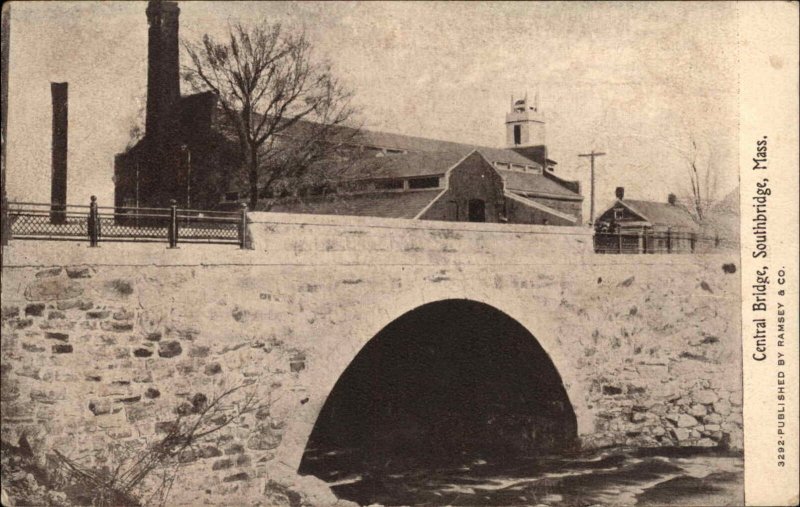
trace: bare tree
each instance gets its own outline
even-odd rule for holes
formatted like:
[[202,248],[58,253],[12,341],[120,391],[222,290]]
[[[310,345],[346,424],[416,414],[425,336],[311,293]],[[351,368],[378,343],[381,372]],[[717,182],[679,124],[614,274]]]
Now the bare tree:
[[[77,485],[86,497],[77,499],[80,504],[87,503],[98,506],[110,506],[165,505],[181,464],[197,453],[201,444],[208,442],[210,438],[243,416],[269,406],[269,402],[263,403],[256,398],[256,386],[254,382],[236,385],[209,399],[204,395],[197,393],[190,402],[176,408],[177,419],[167,425],[166,436],[142,450],[132,452],[121,446],[112,450],[112,466],[101,468],[87,466],[55,450],[49,457],[49,481],[52,486],[66,487]],[[234,396],[244,388],[243,396]],[[145,485],[151,477],[149,485]]]
[[217,98],[229,126],[238,141],[249,186],[249,205],[255,208],[261,195],[269,191],[275,182],[301,176],[312,163],[347,141],[341,138],[341,130],[336,130],[355,115],[351,103],[352,94],[333,76],[329,62],[316,58],[311,44],[304,33],[286,30],[279,24],[260,23],[254,26],[230,25],[226,39],[220,42],[206,34],[200,44],[183,43],[192,65],[185,67],[184,78],[195,90],[211,91]]
[[716,200],[719,186],[719,169],[713,147],[709,143],[704,151],[693,136],[690,140],[691,148],[683,153],[686,164],[689,187],[687,194],[687,209],[701,224],[707,216],[709,210]]

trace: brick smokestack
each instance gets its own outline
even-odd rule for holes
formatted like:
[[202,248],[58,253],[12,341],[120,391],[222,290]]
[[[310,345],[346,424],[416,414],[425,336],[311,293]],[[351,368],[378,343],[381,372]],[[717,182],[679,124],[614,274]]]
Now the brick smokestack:
[[615,191],[615,194],[616,198],[620,200],[624,199],[624,187],[617,187]]
[[52,156],[51,165],[52,169],[51,178],[51,212],[50,217],[52,223],[64,223],[67,194],[67,161],[68,139],[68,83],[53,83],[51,84],[52,106],[53,110],[52,117]]
[[173,121],[171,111],[180,98],[179,47],[179,17],[180,9],[175,1],[150,0],[146,12],[149,26],[148,45],[148,76],[146,122],[146,136],[152,139],[160,139],[171,134]]

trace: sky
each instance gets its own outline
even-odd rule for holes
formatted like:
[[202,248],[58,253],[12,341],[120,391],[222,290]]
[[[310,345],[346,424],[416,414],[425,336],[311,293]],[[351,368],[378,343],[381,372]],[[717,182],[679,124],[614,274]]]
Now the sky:
[[[607,153],[596,160],[597,209],[612,201],[615,187],[625,186],[626,197],[665,201],[669,192],[684,195],[688,188],[687,158],[694,140],[701,166],[713,163],[719,175],[718,196],[723,197],[738,184],[738,142],[737,9],[733,2],[551,3],[458,3],[396,2],[362,3],[180,2],[180,37],[197,42],[203,34],[222,35],[230,22],[279,23],[306,32],[320,58],[329,58],[338,77],[354,91],[359,123],[370,129],[496,147],[505,145],[505,119],[511,96],[540,93],[540,109],[545,113],[549,156],[558,162],[556,175],[582,181],[588,215],[589,162],[577,154],[595,150]],[[11,200],[49,201],[51,113],[49,82],[69,82],[68,203],[85,204],[95,194],[102,205],[113,203],[113,155],[123,150],[145,102],[147,39],[146,2],[11,2],[7,191]]]

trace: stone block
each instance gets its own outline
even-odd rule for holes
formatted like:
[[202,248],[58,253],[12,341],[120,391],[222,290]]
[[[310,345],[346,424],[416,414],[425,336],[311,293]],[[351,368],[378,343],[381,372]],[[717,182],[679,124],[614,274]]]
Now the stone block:
[[128,280],[120,279],[116,279],[107,283],[106,285],[114,295],[125,297],[130,295],[134,293],[133,284]]
[[686,428],[672,428],[671,432],[674,438],[679,442],[684,442],[689,440],[690,434],[690,430]]
[[106,321],[101,322],[101,329],[105,331],[116,332],[129,332],[133,330],[133,324],[130,322]]
[[731,413],[732,407],[731,403],[727,400],[718,400],[713,403],[713,408],[714,412],[719,414],[725,416]]
[[37,353],[44,352],[46,349],[33,343],[23,342],[22,345],[23,350],[30,352]]
[[699,404],[695,404],[690,407],[688,413],[692,416],[696,417],[700,417],[705,415],[707,414],[707,410],[705,406]]
[[149,387],[145,392],[144,396],[150,399],[154,399],[160,397],[161,394],[159,390],[155,388],[151,387]]
[[692,391],[691,397],[693,402],[696,403],[705,405],[714,403],[718,399],[718,395],[713,391],[708,389],[696,391]]
[[78,283],[59,277],[50,277],[36,280],[25,289],[25,298],[30,301],[55,301],[76,298],[82,294],[83,290]]
[[133,312],[124,308],[114,312],[113,317],[114,320],[132,320],[135,316]]
[[189,357],[196,358],[203,358],[207,357],[210,353],[210,347],[206,346],[193,346],[189,351]]
[[179,341],[167,341],[165,342],[159,342],[159,348],[158,355],[163,358],[170,358],[178,356],[182,353],[182,347]]
[[722,421],[722,416],[716,413],[712,413],[707,415],[703,417],[703,420],[705,424],[720,424]]
[[96,416],[108,414],[112,412],[112,405],[111,401],[106,399],[101,400],[92,400],[88,405],[89,410]]
[[699,422],[693,416],[686,414],[680,414],[677,419],[675,423],[679,428],[684,428],[696,426]]
[[2,321],[9,320],[18,317],[20,310],[17,306],[2,306]]
[[41,316],[43,313],[45,308],[45,304],[39,303],[34,304],[30,304],[26,305],[25,310],[25,316]]
[[699,447],[716,447],[717,443],[713,440],[709,438],[700,438],[695,445]]
[[30,393],[30,398],[32,402],[52,405],[65,398],[65,391],[63,390],[58,391],[54,390],[32,390]]
[[212,466],[212,470],[221,470],[230,468],[233,466],[233,462],[229,459],[225,458],[226,459],[221,459],[214,462]]
[[155,429],[156,433],[169,433],[177,430],[178,423],[175,421],[160,421],[155,423]]
[[52,340],[56,340],[65,342],[69,341],[69,335],[65,333],[53,332],[46,332],[45,334],[45,338]]
[[38,271],[35,275],[36,278],[43,278],[57,276],[61,273],[62,269],[61,267],[55,267],[53,268],[49,268],[44,270]]
[[647,418],[645,413],[635,411],[631,413],[630,417],[630,421],[634,423],[643,422]]
[[82,311],[86,311],[92,309],[94,305],[93,302],[86,300],[71,300],[69,301],[58,301],[55,307],[59,310],[66,311],[64,310],[78,309]]
[[245,481],[250,479],[249,475],[245,472],[241,472],[236,474],[228,476],[223,479],[223,482],[230,482]]
[[204,369],[204,373],[207,375],[215,375],[221,373],[222,369],[221,365],[217,362],[212,362],[214,363],[207,364]]
[[133,354],[135,357],[142,358],[146,358],[152,356],[153,352],[153,351],[146,348],[137,348],[133,350]]
[[29,318],[25,319],[16,319],[14,326],[17,329],[25,329],[31,327],[33,324],[33,319]]
[[52,347],[52,353],[57,354],[61,354],[72,353],[73,349],[72,345],[68,344],[54,344]]
[[110,311],[106,310],[93,310],[91,311],[87,311],[86,314],[87,319],[97,320],[108,319],[110,316]]
[[72,279],[87,278],[91,278],[91,272],[89,267],[67,267],[66,270],[68,277]]
[[243,453],[245,449],[244,448],[241,444],[236,443],[229,445],[225,450],[225,455],[239,454]]

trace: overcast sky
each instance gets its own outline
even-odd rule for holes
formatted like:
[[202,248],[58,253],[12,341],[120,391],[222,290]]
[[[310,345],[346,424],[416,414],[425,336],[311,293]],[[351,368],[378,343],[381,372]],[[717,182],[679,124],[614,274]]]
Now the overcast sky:
[[[721,172],[720,196],[735,187],[737,179],[737,15],[735,3],[342,3],[180,2],[181,37],[196,41],[205,33],[220,34],[230,21],[278,21],[305,29],[321,54],[330,58],[338,75],[355,91],[362,124],[371,129],[491,146],[502,146],[505,141],[504,117],[512,94],[540,92],[540,107],[545,111],[550,156],[558,161],[557,175],[582,181],[588,198],[589,161],[576,155],[594,149],[608,153],[598,160],[598,204],[606,204],[613,195],[614,187],[622,185],[630,197],[665,201],[669,192],[681,193],[687,186],[685,152],[694,138],[705,153],[710,146]],[[104,205],[113,203],[113,156],[125,147],[131,126],[143,104],[146,85],[147,29],[145,2],[14,2],[11,6],[11,32],[8,167],[8,192],[11,200],[49,201],[51,110],[49,82],[69,81],[69,203],[83,203],[95,193]]]

